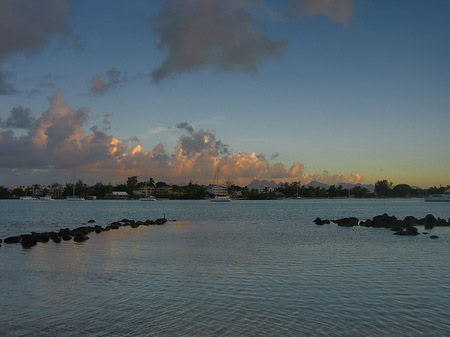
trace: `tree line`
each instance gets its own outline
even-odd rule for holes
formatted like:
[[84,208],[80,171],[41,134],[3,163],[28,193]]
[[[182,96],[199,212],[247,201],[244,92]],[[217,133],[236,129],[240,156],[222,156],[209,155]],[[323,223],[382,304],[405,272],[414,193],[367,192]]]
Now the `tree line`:
[[[333,185],[326,189],[322,187],[305,186],[298,182],[281,182],[278,188],[268,188],[264,190],[250,189],[236,185],[229,181],[227,183],[229,195],[241,198],[255,200],[299,197],[306,198],[336,198],[353,197],[357,198],[378,197],[421,197],[433,194],[440,194],[450,187],[434,187],[423,189],[405,184],[399,184],[394,186],[392,182],[387,180],[380,180],[375,183],[374,193],[370,192],[367,188],[357,185],[349,189]],[[58,188],[62,190],[61,197],[64,198],[73,194],[83,196],[92,196],[98,199],[104,199],[110,197],[113,191],[127,192],[129,199],[140,198],[133,192],[145,186],[157,189],[158,188],[170,187],[170,192],[158,196],[173,199],[202,199],[210,196],[203,185],[196,184],[191,181],[186,186],[170,185],[162,181],[155,182],[153,178],[139,182],[136,176],[131,176],[124,182],[116,185],[99,183],[89,186],[79,179],[75,184],[67,184],[63,186],[54,182],[49,188]],[[0,186],[0,198],[16,198],[24,196],[33,196],[38,190],[38,195],[44,196],[50,193],[48,188],[36,184],[24,188],[17,188],[11,191],[4,186]]]

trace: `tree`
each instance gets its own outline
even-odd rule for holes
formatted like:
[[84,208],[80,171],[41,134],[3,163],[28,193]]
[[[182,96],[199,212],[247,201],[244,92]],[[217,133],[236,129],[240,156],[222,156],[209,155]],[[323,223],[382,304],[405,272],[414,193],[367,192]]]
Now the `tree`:
[[128,178],[126,182],[126,188],[127,186],[126,192],[131,195],[135,189],[137,184],[137,176],[128,177]]
[[11,195],[8,189],[3,186],[0,186],[0,198],[4,199],[9,198],[10,198]]
[[17,188],[12,191],[12,192],[14,196],[19,197],[25,196],[25,191],[21,188]]
[[412,193],[412,189],[410,185],[404,184],[398,184],[400,185],[396,185],[392,190],[393,195],[397,197],[407,197],[411,195]]
[[381,180],[383,181],[377,181],[375,184],[375,193],[380,196],[387,196],[390,194],[392,187],[393,183],[389,181],[385,180]]

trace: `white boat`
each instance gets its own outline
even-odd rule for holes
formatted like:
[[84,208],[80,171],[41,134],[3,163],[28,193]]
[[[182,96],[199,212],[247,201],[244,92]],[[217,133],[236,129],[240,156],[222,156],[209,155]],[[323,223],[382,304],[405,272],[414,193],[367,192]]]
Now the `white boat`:
[[[85,199],[84,197],[80,196],[76,196],[75,193],[75,184],[73,181],[72,185],[73,187],[72,196],[67,196],[66,199],[68,201],[84,201]],[[72,180],[74,181],[75,175],[75,170],[73,170],[73,176]]]
[[225,196],[216,196],[216,197],[209,200],[212,202],[231,202],[231,199],[229,197]]
[[157,199],[153,196],[149,194],[148,196],[147,193],[147,170],[145,170],[144,187],[144,195],[146,196],[139,199],[141,201],[157,201]]
[[153,196],[149,195],[149,196],[138,199],[141,201],[157,201],[157,199]]
[[433,194],[423,199],[427,202],[450,202],[450,189],[448,189],[442,194]]
[[20,197],[20,200],[37,200],[37,198],[29,196],[24,196]]
[[39,200],[44,201],[52,201],[54,200],[51,196],[47,195],[48,196],[43,196],[39,197]]
[[85,199],[84,197],[78,196],[67,196],[66,199],[68,201],[84,201]]
[[231,200],[228,194],[228,186],[223,184],[219,184],[219,167],[217,167],[217,170],[214,178],[214,182],[212,185],[212,193],[215,197],[211,199],[209,199],[213,202],[231,202]]
[[303,198],[299,196],[299,186],[297,183],[297,189],[296,196],[291,199],[301,199]]

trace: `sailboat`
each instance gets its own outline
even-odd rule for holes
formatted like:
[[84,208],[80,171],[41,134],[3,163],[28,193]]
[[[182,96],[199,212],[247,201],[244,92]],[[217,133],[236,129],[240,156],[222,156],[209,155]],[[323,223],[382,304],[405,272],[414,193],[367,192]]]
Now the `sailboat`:
[[[73,196],[67,196],[66,199],[68,201],[84,201],[85,199],[84,197],[80,196],[76,196],[75,193],[75,183],[72,183],[73,188],[72,195]],[[72,181],[74,181],[75,172],[73,169],[73,176]]]
[[291,199],[301,199],[303,198],[299,196],[299,184],[297,184],[297,189],[296,196]]
[[147,196],[147,171],[145,171],[145,181],[144,185],[145,197],[140,198],[139,200],[142,201],[157,201],[157,199],[153,196],[149,194]]
[[210,200],[213,202],[231,202],[231,200],[228,194],[228,189],[227,185],[219,184],[219,167],[217,167],[217,170],[215,175],[214,182],[212,185],[212,192],[215,197]]

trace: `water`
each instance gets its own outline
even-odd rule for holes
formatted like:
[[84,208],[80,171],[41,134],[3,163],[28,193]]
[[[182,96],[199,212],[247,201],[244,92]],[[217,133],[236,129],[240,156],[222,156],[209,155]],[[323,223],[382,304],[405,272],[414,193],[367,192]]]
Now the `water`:
[[92,233],[89,240],[83,243],[70,242],[39,244],[31,249],[24,249],[19,245],[3,245],[0,249],[0,335],[17,336],[237,336],[384,336],[450,336],[450,317],[448,310],[450,299],[450,264],[449,257],[450,227],[427,231],[440,237],[434,241],[424,234],[414,237],[397,237],[388,230],[362,227],[344,228],[333,225],[315,226],[314,217],[335,218],[350,216],[366,219],[385,212],[400,218],[409,215],[422,217],[429,213],[446,219],[450,218],[450,204],[426,203],[418,199],[380,200],[347,200],[235,201],[231,203],[213,203],[206,201],[163,201],[159,202],[109,201],[76,202],[0,201],[0,237],[36,231],[54,230],[65,227],[75,228],[94,218],[102,226],[123,218],[142,220],[166,216],[177,221],[161,226],[126,228],[99,234]]

